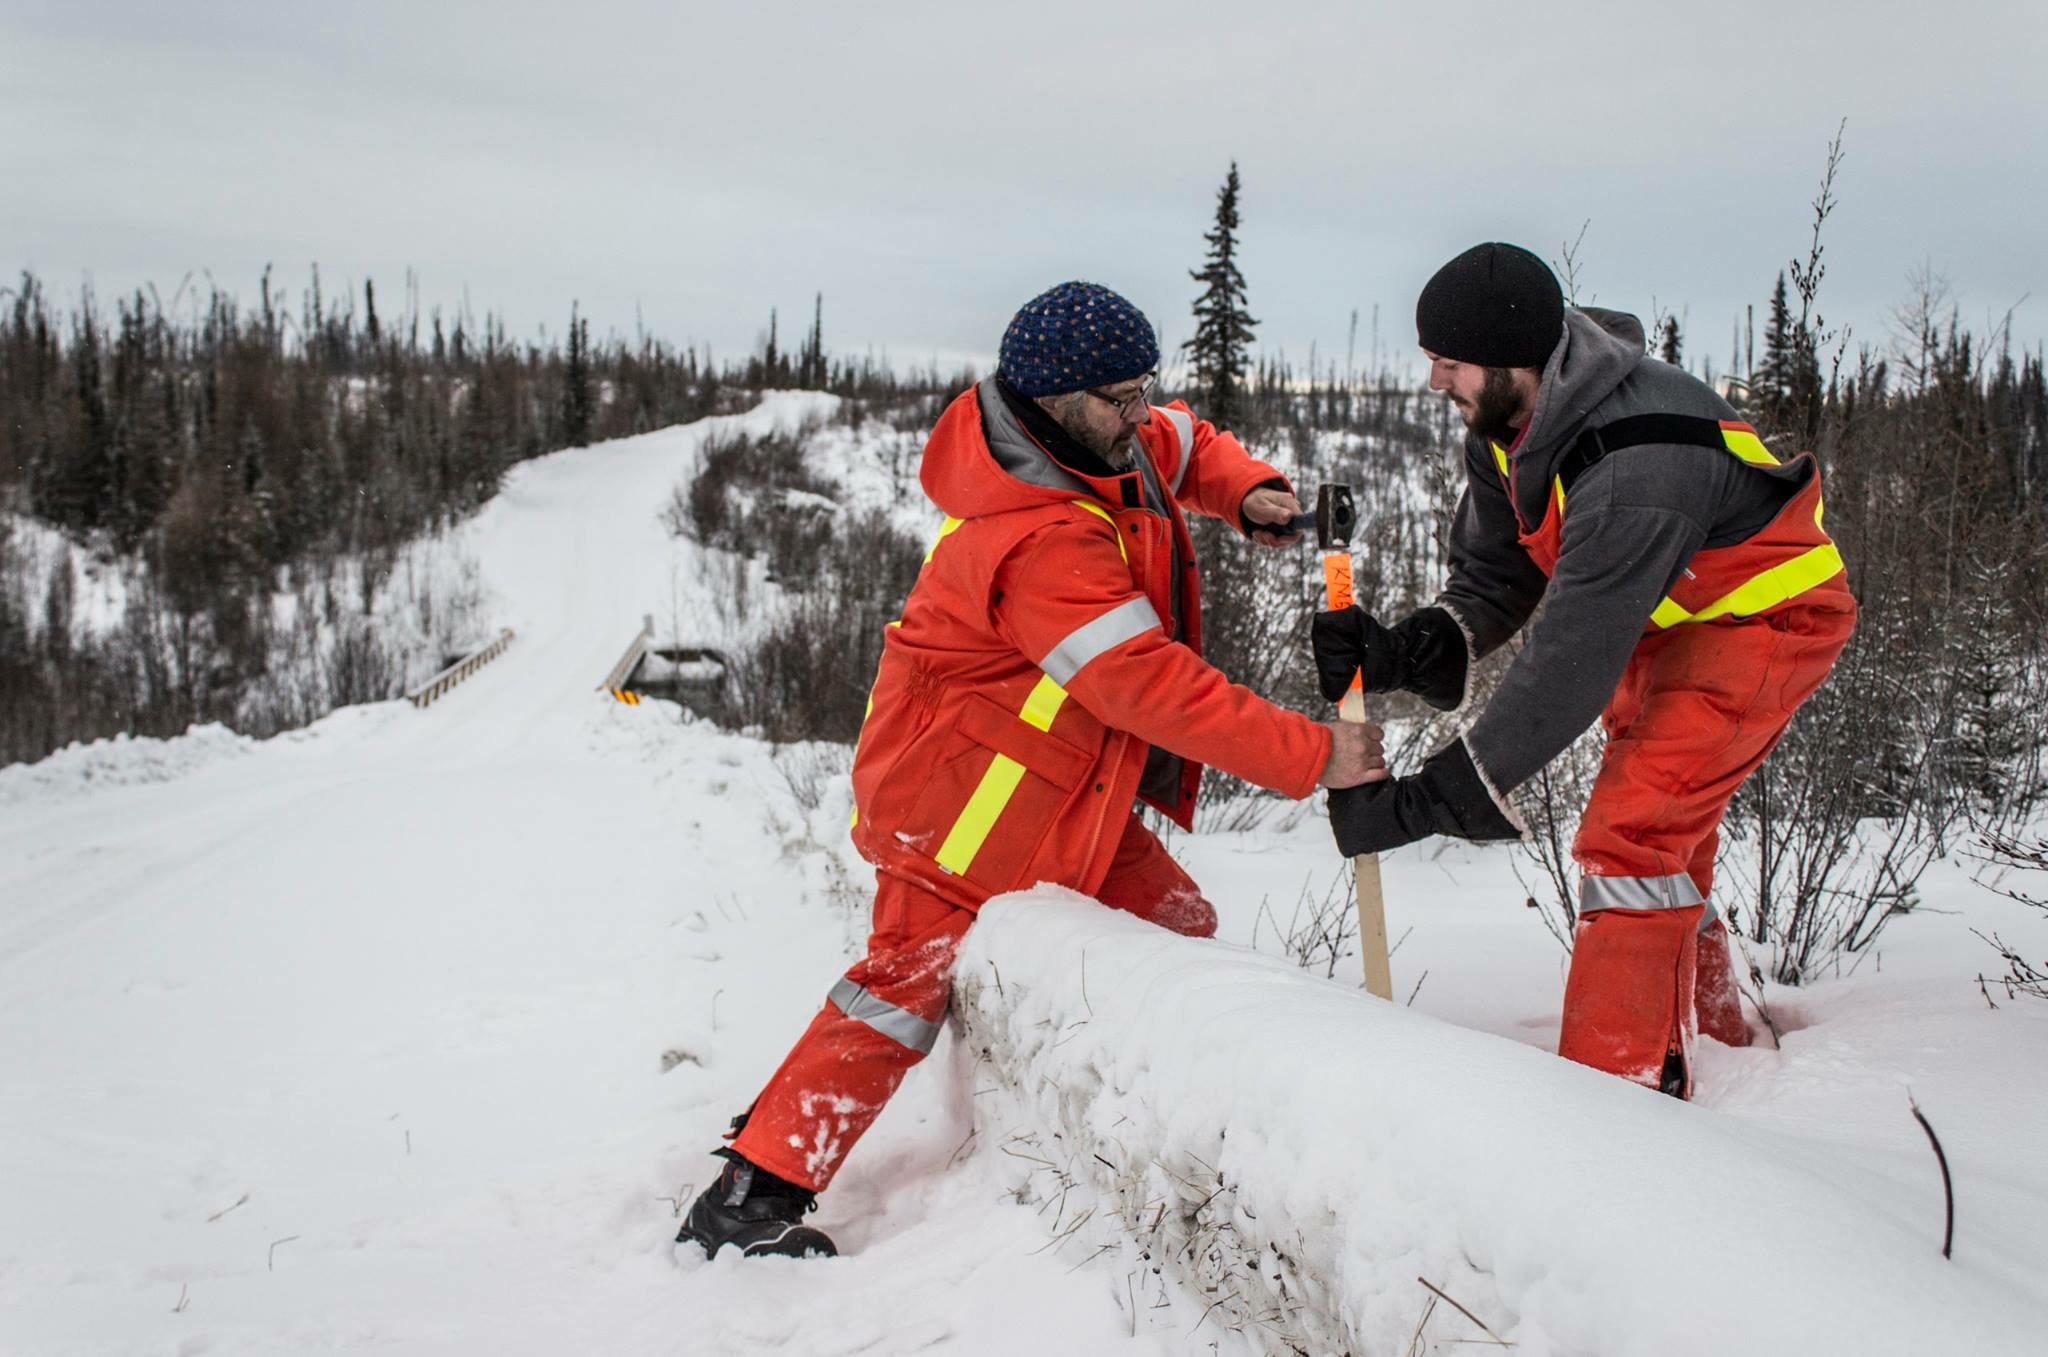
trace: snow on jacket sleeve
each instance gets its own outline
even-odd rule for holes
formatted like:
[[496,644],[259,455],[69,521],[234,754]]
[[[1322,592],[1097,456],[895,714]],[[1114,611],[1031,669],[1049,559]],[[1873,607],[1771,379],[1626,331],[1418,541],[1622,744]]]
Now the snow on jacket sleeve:
[[1467,481],[1452,523],[1449,545],[1449,581],[1435,602],[1449,610],[1466,629],[1476,661],[1504,643],[1528,621],[1549,583],[1521,545],[1516,517],[1484,440],[1468,437],[1465,446]]
[[[1253,458],[1237,437],[1196,416],[1193,421],[1193,449],[1181,449],[1179,455],[1187,462],[1175,497],[1182,506],[1226,522],[1243,531],[1240,507],[1245,497],[1254,489],[1271,483],[1291,490],[1291,483],[1273,466]],[[1156,415],[1150,428],[1167,429],[1170,423]],[[1193,413],[1185,402],[1175,401],[1169,407]]]
[[[1292,798],[1312,793],[1330,752],[1330,732],[1317,722],[1269,702],[1239,685],[1155,624],[1090,658],[1065,686],[1074,700],[1107,726]],[[991,601],[996,629],[1037,665],[1082,628],[1116,610],[1144,601],[1120,555],[1113,527],[1079,520],[1048,527],[1024,539],[996,570]]]
[[[1660,446],[1617,455],[1585,475],[1572,492],[1564,519],[1559,557],[1544,606],[1501,684],[1467,735],[1467,748],[1498,790],[1508,792],[1546,765],[1592,724],[1612,695],[1658,601],[1705,541],[1709,527],[1695,515],[1719,502],[1705,487],[1736,465],[1734,459],[1706,450]],[[1654,465],[1661,474],[1651,477],[1634,474]],[[1698,473],[1672,475],[1680,466]]]

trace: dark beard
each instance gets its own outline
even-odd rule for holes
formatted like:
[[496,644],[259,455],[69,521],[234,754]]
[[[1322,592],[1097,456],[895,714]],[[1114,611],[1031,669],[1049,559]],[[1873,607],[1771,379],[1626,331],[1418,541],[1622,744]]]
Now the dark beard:
[[1521,400],[1514,387],[1510,368],[1488,367],[1471,413],[1466,421],[1471,431],[1483,439],[1504,445],[1511,443],[1518,430],[1509,422],[1517,412]]

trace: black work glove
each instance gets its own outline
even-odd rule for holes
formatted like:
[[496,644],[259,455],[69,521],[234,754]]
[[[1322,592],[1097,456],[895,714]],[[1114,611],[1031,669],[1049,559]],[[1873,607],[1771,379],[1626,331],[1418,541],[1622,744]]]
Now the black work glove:
[[1329,794],[1329,810],[1334,836],[1346,857],[1385,851],[1437,834],[1479,841],[1521,838],[1523,832],[1495,800],[1461,739],[1433,755],[1416,775],[1336,790]]
[[1321,690],[1330,701],[1341,700],[1355,672],[1362,672],[1365,692],[1413,691],[1438,710],[1453,710],[1463,699],[1468,661],[1463,633],[1448,612],[1439,607],[1423,608],[1392,628],[1385,627],[1356,606],[1348,609],[1317,612],[1313,620],[1311,637]]

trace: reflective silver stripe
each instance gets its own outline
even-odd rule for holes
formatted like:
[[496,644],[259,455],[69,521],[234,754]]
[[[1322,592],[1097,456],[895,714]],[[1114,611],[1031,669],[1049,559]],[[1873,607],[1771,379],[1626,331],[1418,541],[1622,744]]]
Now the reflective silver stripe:
[[1180,485],[1188,470],[1193,456],[1193,416],[1187,412],[1154,406],[1151,411],[1155,417],[1164,417],[1174,430],[1178,438],[1180,456],[1168,489],[1177,496]]
[[1661,877],[1585,876],[1581,880],[1580,914],[1610,908],[1640,910],[1687,907],[1706,903],[1689,874],[1679,873]]
[[1116,645],[1162,626],[1161,621],[1149,600],[1141,596],[1133,598],[1076,629],[1060,641],[1041,663],[1041,669],[1064,688],[1086,664]]
[[926,1055],[932,1050],[940,1030],[940,1024],[927,1021],[903,1009],[878,998],[846,978],[842,978],[829,993],[828,1000],[849,1018],[864,1024],[906,1048]]

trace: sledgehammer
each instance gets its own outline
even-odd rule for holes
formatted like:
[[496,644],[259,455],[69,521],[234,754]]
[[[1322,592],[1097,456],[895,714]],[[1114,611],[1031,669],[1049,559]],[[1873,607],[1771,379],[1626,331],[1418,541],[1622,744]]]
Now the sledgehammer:
[[[1325,482],[1319,486],[1314,522],[1324,575],[1326,608],[1334,610],[1352,607],[1355,601],[1350,550],[1356,526],[1356,509],[1349,485]],[[1378,854],[1368,852],[1353,859],[1365,988],[1376,997],[1391,999],[1392,987]],[[1351,685],[1339,704],[1339,720],[1349,722],[1365,722],[1362,674],[1354,673]]]

